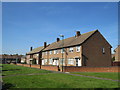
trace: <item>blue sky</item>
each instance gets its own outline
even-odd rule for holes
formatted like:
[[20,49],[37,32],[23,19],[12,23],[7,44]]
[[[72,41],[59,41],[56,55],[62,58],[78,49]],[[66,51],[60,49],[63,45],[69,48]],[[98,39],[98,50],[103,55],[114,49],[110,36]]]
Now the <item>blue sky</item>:
[[60,34],[64,34],[65,38],[71,37],[75,35],[75,30],[80,30],[81,33],[85,33],[94,30],[98,29],[101,33],[113,47],[113,49],[112,50],[116,48],[118,44],[118,9],[117,2],[78,2],[70,2],[64,3],[66,2],[61,2],[56,3],[50,2],[51,3],[35,2],[37,3],[29,2],[24,2],[4,3],[6,2],[2,3],[2,31],[3,29],[2,36],[2,42],[3,48],[2,53],[11,54],[16,54],[16,53],[20,54],[24,54],[29,51],[29,49],[32,45],[34,49],[35,48],[41,46],[42,46],[45,41],[50,44],[51,43],[55,41],[56,41],[57,36],[58,38]]

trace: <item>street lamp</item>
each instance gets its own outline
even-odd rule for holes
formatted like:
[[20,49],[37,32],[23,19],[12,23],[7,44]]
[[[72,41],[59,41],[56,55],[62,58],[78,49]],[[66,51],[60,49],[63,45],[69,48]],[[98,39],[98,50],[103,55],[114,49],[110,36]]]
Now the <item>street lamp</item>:
[[62,73],[63,71],[63,55],[64,47],[63,49],[64,43],[64,35],[61,34],[60,37],[62,37]]

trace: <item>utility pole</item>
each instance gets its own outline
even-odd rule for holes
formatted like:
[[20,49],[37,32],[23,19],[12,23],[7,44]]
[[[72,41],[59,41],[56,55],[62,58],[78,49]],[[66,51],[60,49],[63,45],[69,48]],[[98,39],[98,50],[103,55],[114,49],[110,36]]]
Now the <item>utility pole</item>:
[[63,71],[63,58],[64,46],[64,35],[60,35],[61,38],[62,36],[62,73]]

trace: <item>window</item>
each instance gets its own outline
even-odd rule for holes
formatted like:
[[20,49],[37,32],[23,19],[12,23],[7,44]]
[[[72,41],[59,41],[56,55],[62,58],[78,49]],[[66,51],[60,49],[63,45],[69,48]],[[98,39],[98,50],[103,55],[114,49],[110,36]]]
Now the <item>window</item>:
[[39,56],[39,54],[36,54],[36,56]]
[[102,53],[105,54],[105,48],[102,48]]
[[47,59],[43,59],[45,60],[45,64],[47,64]]
[[61,49],[61,53],[64,53],[64,49]]
[[54,54],[56,54],[56,50],[54,50]]
[[46,50],[45,55],[47,55],[47,51]]
[[69,52],[73,52],[73,48],[69,48]]
[[60,53],[59,52],[59,50],[56,50],[56,54]]
[[80,46],[76,46],[76,52],[80,52]]
[[49,51],[49,54],[52,54],[52,51]]
[[30,58],[33,58],[33,55],[30,55]]
[[49,64],[52,64],[53,62],[53,60],[51,59],[49,59]]
[[70,58],[69,60],[68,58],[68,64],[74,65],[74,59]]
[[54,50],[54,54],[58,54],[58,50]]

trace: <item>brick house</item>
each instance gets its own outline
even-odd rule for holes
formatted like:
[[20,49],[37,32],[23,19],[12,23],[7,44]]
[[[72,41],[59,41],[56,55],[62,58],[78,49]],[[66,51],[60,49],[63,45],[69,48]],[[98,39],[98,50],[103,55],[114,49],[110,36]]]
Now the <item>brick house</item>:
[[[43,46],[41,47],[37,47],[39,48],[32,49],[32,48],[31,46],[31,51],[27,53],[26,54],[26,63],[29,64],[31,63],[32,65],[33,63],[32,64],[33,60],[35,60],[36,64],[37,64],[41,63],[39,62],[41,57],[41,53],[44,48]],[[31,62],[30,63],[30,61],[31,61]]]
[[118,45],[118,47],[114,50],[115,54],[115,61],[113,63],[114,66],[120,66],[120,45]]
[[51,43],[49,46],[42,50],[42,65],[50,65],[59,66],[61,69],[62,63],[64,67],[65,66],[78,66],[76,67],[85,66],[111,66],[112,63],[111,58],[111,49],[112,47],[102,35],[98,30],[95,30],[87,33],[81,34],[79,33],[81,32],[77,31],[75,36],[61,40],[58,37],[56,41],[56,42]]
[[0,56],[0,63],[6,64],[7,63],[17,63],[15,62],[20,63],[21,59],[21,57],[24,55],[13,54],[15,55],[3,54],[1,55]]

